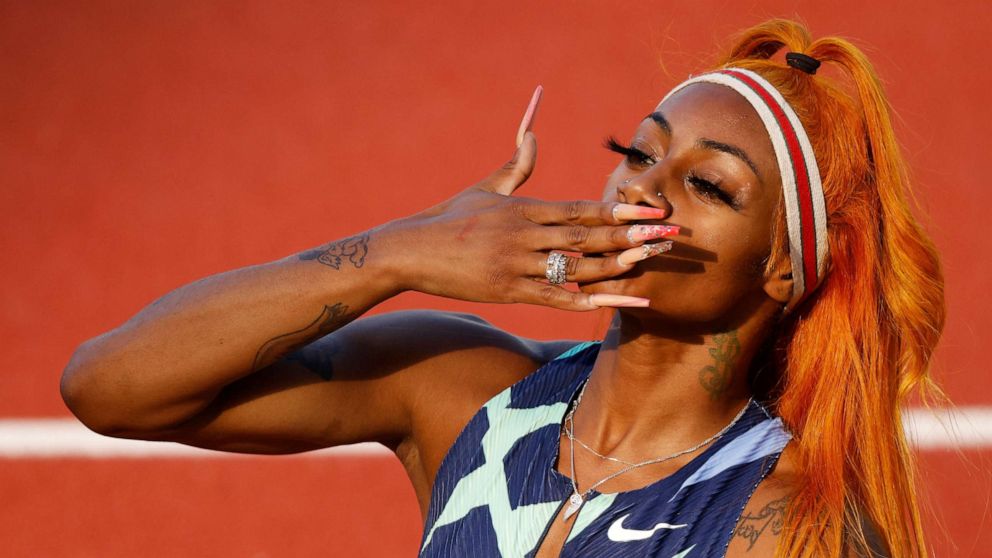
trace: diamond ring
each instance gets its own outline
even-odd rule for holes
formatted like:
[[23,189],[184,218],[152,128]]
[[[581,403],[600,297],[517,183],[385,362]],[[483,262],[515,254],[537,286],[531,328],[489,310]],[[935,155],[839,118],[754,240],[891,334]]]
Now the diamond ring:
[[549,252],[547,260],[546,272],[545,274],[550,284],[556,285],[560,285],[566,282],[566,257],[563,253],[557,252]]

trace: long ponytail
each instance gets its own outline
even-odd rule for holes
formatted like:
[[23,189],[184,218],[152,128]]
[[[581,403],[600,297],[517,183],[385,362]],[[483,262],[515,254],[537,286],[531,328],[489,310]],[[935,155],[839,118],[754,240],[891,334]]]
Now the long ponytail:
[[[866,546],[862,525],[873,525],[892,558],[927,556],[916,489],[914,459],[903,432],[901,406],[913,391],[925,397],[944,397],[929,376],[930,360],[944,324],[943,279],[936,250],[911,213],[908,173],[891,125],[890,109],[876,73],[863,53],[848,41],[831,37],[813,41],[805,27],[788,20],[773,20],[744,31],[719,65],[753,69],[775,85],[796,111],[810,137],[821,173],[828,215],[829,271],[820,289],[781,324],[769,362],[760,364],[775,371],[777,382],[766,395],[794,435],[802,484],[788,510],[778,549],[778,556],[841,556],[845,545]],[[783,208],[778,209],[768,270],[789,256]],[[807,54],[824,63],[818,75],[810,75],[772,59],[789,51]],[[840,80],[822,75],[834,71]]]

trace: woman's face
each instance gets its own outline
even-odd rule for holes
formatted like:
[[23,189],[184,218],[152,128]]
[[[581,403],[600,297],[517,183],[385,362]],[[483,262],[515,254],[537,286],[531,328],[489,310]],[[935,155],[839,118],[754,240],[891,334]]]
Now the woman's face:
[[668,208],[670,216],[663,222],[682,226],[682,232],[669,253],[640,262],[635,269],[613,280],[579,285],[584,292],[607,292],[650,298],[652,311],[679,322],[724,322],[740,318],[769,299],[763,290],[765,261],[769,255],[773,213],[781,195],[781,183],[772,144],[757,113],[738,93],[721,85],[699,83],[682,88],[663,103],[639,125],[629,146],[643,155],[629,150],[610,178],[604,192],[604,200]]

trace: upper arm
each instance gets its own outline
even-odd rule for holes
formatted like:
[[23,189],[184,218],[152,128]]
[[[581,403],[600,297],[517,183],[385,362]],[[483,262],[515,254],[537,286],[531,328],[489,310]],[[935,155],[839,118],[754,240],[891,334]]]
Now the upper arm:
[[773,557],[781,534],[787,506],[792,496],[791,491],[771,485],[767,485],[763,482],[755,491],[742,513],[734,530],[727,552],[727,557]]
[[473,316],[430,311],[404,311],[359,319],[274,362],[268,366],[225,387],[207,408],[179,426],[155,434],[155,438],[218,450],[253,453],[292,453],[357,442],[377,441],[394,448],[411,434],[425,401],[437,403],[436,409],[458,404],[458,399],[470,400],[510,380],[521,369],[539,360],[541,347],[504,332]]
[[757,486],[744,508],[732,535],[726,557],[769,558],[773,557],[783,530],[787,508],[797,489],[796,474],[793,454],[794,448],[791,444],[786,446],[770,473]]
[[[773,557],[784,527],[787,508],[799,486],[793,453],[796,449],[791,445],[787,445],[771,474],[760,483],[747,504],[735,528],[726,557]],[[861,513],[861,525],[867,544],[867,549],[845,529],[846,535],[842,552],[843,558],[887,558],[890,554],[876,527]]]

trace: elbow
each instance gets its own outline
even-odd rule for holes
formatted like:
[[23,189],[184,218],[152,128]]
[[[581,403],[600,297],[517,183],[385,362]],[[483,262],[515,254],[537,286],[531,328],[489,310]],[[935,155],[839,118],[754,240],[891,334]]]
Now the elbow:
[[115,364],[100,347],[99,337],[85,342],[76,349],[63,371],[60,380],[60,394],[64,403],[71,413],[90,430],[103,435],[117,437],[138,437],[148,426],[142,418],[146,415],[135,407],[128,386],[128,372],[119,364]]
[[95,432],[106,435],[112,435],[120,426],[114,418],[114,405],[109,402],[107,396],[109,389],[105,380],[106,376],[100,368],[99,359],[95,357],[96,350],[93,346],[95,340],[89,340],[78,347],[63,370],[60,380],[60,394],[64,403],[71,413],[86,426]]
[[71,413],[90,430],[106,436],[141,439],[157,439],[156,434],[170,429],[190,416],[191,410],[200,406],[199,401],[177,403],[166,399],[158,390],[140,381],[142,375],[132,362],[109,349],[98,337],[85,342],[76,349],[63,371],[60,380],[60,394],[64,403]]

